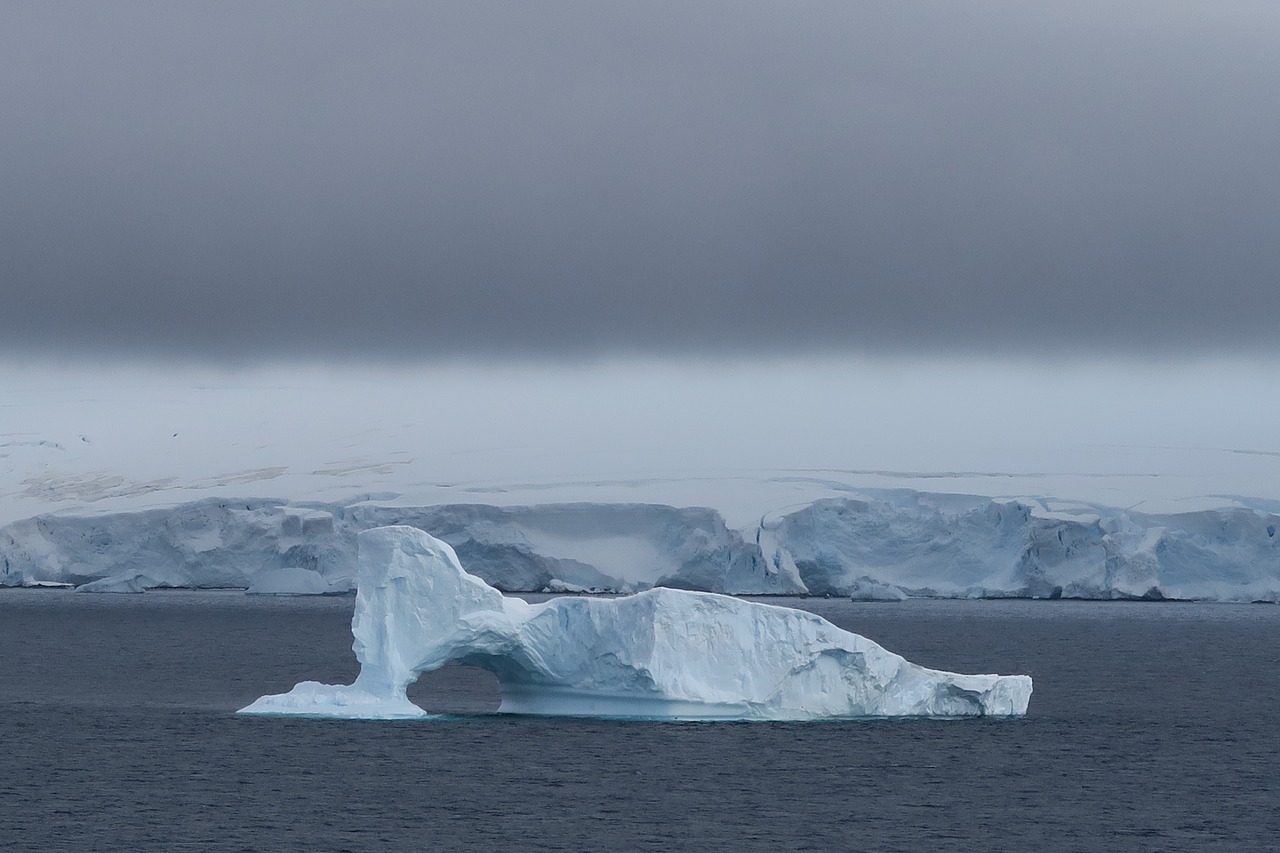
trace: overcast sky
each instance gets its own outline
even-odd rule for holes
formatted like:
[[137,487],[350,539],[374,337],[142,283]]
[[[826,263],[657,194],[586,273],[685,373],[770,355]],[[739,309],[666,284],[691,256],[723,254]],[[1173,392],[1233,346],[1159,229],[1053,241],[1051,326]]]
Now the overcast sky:
[[0,345],[10,352],[240,361],[281,357],[550,357],[802,353],[913,354],[1276,354],[1280,347],[1280,7],[1276,2],[699,2],[83,3],[8,0],[0,10]]

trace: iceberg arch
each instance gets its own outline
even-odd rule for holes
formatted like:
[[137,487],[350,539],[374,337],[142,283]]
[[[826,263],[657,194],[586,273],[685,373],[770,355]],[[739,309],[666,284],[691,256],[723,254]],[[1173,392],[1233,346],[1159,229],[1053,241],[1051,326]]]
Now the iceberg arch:
[[453,661],[487,668],[496,674],[503,695],[499,713],[674,719],[807,720],[830,718],[1024,716],[1033,687],[1029,676],[961,675],[918,667],[868,639],[840,629],[812,613],[719,595],[660,588],[620,598],[565,597],[534,604],[510,598],[464,570],[451,547],[417,528],[393,525],[360,532],[353,648],[362,668],[351,686],[302,682],[285,694],[263,696],[239,713],[387,719],[428,716],[406,698],[406,688],[421,674]]

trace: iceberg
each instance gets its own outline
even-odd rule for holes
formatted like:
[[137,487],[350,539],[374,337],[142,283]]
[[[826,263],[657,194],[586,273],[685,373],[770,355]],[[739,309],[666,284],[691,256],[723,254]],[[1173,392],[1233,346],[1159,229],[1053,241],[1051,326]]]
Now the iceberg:
[[503,695],[499,713],[692,720],[805,720],[878,717],[1009,717],[1025,715],[1032,690],[1029,676],[959,675],[920,667],[866,639],[807,612],[709,593],[659,588],[615,599],[563,597],[536,604],[513,599],[463,569],[452,547],[415,527],[389,526],[362,531],[358,537],[357,597],[352,629],[360,673],[351,686],[300,682],[288,693],[261,697],[239,713],[385,719],[428,716],[406,698],[406,688],[421,674],[455,661],[488,669],[496,675]]

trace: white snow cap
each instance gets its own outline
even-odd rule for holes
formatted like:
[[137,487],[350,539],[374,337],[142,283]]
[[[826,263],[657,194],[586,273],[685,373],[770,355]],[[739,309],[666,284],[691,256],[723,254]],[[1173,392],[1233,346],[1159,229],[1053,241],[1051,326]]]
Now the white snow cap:
[[660,588],[617,599],[559,598],[535,605],[509,597],[463,570],[451,546],[413,527],[391,525],[359,534],[358,596],[352,627],[361,672],[352,686],[333,686],[304,681],[287,694],[261,697],[240,713],[377,718],[426,716],[404,694],[417,676],[456,659],[495,672],[503,694],[501,713],[677,719],[806,720],[827,718],[1024,716],[1033,687],[1028,676],[960,675],[919,667],[867,640],[807,612],[711,594]]

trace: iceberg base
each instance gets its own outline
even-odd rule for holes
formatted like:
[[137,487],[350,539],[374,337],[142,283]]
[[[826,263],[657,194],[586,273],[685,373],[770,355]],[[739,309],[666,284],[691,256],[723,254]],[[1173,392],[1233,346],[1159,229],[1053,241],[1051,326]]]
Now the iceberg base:
[[429,718],[433,716],[408,700],[404,695],[387,697],[375,695],[350,685],[330,685],[312,681],[298,683],[289,693],[264,696],[237,712],[245,715],[296,716],[380,720],[413,719]]

